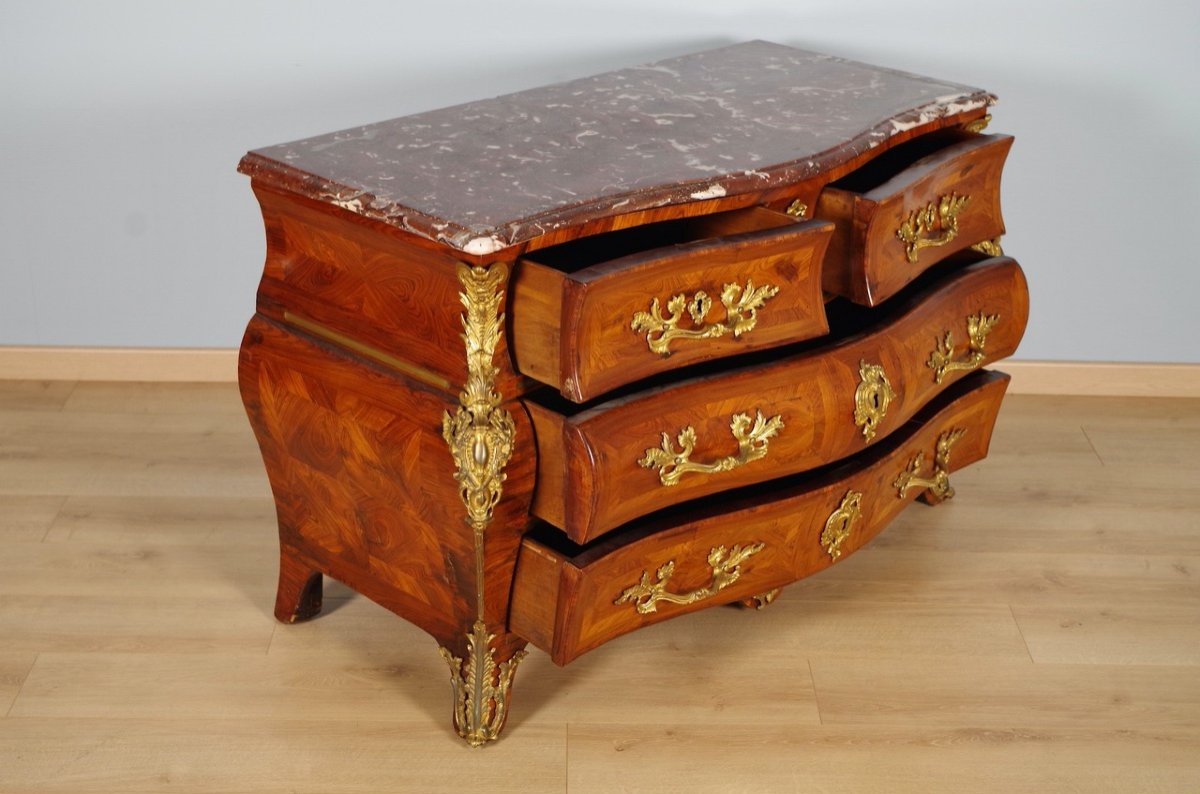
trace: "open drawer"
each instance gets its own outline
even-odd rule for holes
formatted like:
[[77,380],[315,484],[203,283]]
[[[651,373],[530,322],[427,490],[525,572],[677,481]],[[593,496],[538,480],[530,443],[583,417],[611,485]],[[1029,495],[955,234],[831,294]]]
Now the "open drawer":
[[[560,399],[527,398],[523,402],[533,422],[537,446],[538,484],[531,507],[533,514],[562,529],[573,542],[586,543],[634,519],[675,504],[783,476],[810,470],[858,452],[895,431],[956,379],[1014,352],[1024,331],[1028,314],[1026,282],[1017,262],[1000,256],[957,268],[946,279],[931,279],[882,312],[844,304],[836,313],[837,335],[832,343],[788,349],[782,356],[770,350],[748,365],[618,396],[582,410]],[[843,308],[855,315],[846,321]]]
[[827,331],[821,287],[821,260],[834,226],[825,222],[799,222],[787,215],[760,207],[750,208],[645,225],[588,237],[534,251],[518,261],[513,277],[509,309],[515,362],[519,372],[558,388],[566,399],[582,402],[616,387],[656,373],[698,362],[819,336]]
[[[813,217],[835,222],[836,228],[823,269],[823,290],[871,307],[889,298],[932,265],[969,246],[989,243],[1005,233],[1000,204],[1000,174],[1013,140],[1010,135],[961,134],[957,137],[931,136],[915,140],[889,151],[823,189]],[[984,253],[998,254],[998,247],[990,247]]]
[[559,666],[621,634],[685,613],[761,595],[830,566],[864,545],[918,495],[935,502],[953,495],[948,473],[986,456],[996,415],[1009,378],[1002,373],[982,372],[956,384],[888,441],[817,477],[776,481],[727,501],[710,500],[694,509],[640,525],[587,547],[573,546],[547,531],[541,540],[526,536],[519,552],[509,619],[510,629],[548,653]]

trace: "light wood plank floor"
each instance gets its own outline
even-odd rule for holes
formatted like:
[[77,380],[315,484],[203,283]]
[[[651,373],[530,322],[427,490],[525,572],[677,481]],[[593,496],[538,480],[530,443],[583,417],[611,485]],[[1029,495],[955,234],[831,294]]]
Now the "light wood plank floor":
[[431,638],[339,585],[329,584],[326,614],[308,625],[279,626],[271,618],[276,560],[272,505],[258,455],[233,385],[0,382],[0,792],[274,792],[507,791],[534,792],[1197,792],[1200,782],[1200,401],[1009,397],[988,460],[956,476],[957,499],[933,510],[916,504],[868,548],[828,571],[791,587],[766,611],[710,610],[619,639],[559,670],[535,650],[518,671],[511,722],[502,742],[482,750],[467,749],[449,730],[449,685]]

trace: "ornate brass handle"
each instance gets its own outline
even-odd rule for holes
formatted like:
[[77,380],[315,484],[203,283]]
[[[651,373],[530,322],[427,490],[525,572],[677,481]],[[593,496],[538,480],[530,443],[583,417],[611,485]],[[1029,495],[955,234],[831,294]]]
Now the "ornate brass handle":
[[974,370],[981,365],[985,357],[985,348],[986,338],[999,319],[999,315],[986,315],[982,313],[966,317],[969,346],[966,357],[959,361],[954,360],[954,340],[952,331],[947,330],[931,354],[926,366],[934,370],[935,382],[941,385],[947,372],[959,370]]
[[696,433],[693,426],[686,426],[676,435],[680,448],[677,452],[667,432],[662,432],[660,448],[646,448],[644,455],[637,463],[644,468],[658,468],[661,485],[670,486],[677,484],[681,477],[688,472],[715,473],[732,470],[767,455],[769,439],[775,436],[784,425],[781,414],[766,418],[756,409],[756,418],[752,421],[747,413],[736,414],[731,418],[730,429],[739,446],[738,454],[720,458],[710,463],[698,463],[690,460],[696,441]]
[[967,431],[962,428],[954,428],[941,434],[938,438],[935,451],[935,466],[931,477],[923,477],[918,474],[924,463],[924,453],[920,452],[913,456],[906,469],[899,474],[893,484],[898,490],[897,498],[904,498],[908,490],[912,488],[926,489],[931,499],[938,502],[952,498],[955,493],[949,482],[949,461],[951,448]]
[[821,545],[834,561],[841,556],[841,545],[849,536],[853,525],[861,516],[860,508],[863,493],[848,489],[839,506],[828,517],[820,537]]
[[853,417],[855,423],[861,430],[865,440],[869,441],[875,434],[879,423],[884,417],[891,402],[896,396],[881,365],[870,364],[864,360],[859,361],[860,382],[854,394],[855,406]]
[[[970,196],[960,196],[955,193],[939,196],[939,199],[911,212],[901,224],[896,233],[897,237],[906,244],[907,262],[915,264],[918,260],[918,252],[924,248],[946,245],[956,237],[958,232],[958,214],[970,200]],[[932,236],[935,227],[939,229],[939,234]]]
[[[757,287],[748,278],[744,287],[736,283],[726,283],[719,297],[727,315],[723,321],[708,323],[706,319],[712,304],[712,298],[703,291],[698,291],[689,299],[685,293],[674,294],[667,303],[668,317],[663,317],[657,296],[652,300],[649,312],[635,312],[629,327],[638,334],[644,333],[649,349],[665,357],[670,355],[669,344],[676,339],[703,339],[720,337],[731,332],[735,338],[752,330],[757,322],[757,312],[767,301],[778,293],[779,288],[769,284]],[[686,312],[693,324],[691,328],[680,328],[679,323]]]
[[765,548],[762,542],[745,546],[735,545],[730,549],[720,545],[711,549],[706,560],[713,572],[709,584],[702,588],[682,593],[674,593],[666,591],[667,581],[674,573],[675,561],[671,559],[656,570],[656,582],[651,583],[649,572],[644,570],[639,582],[623,591],[613,604],[632,603],[639,614],[656,613],[658,601],[687,605],[708,598],[737,581],[741,574],[740,563]]

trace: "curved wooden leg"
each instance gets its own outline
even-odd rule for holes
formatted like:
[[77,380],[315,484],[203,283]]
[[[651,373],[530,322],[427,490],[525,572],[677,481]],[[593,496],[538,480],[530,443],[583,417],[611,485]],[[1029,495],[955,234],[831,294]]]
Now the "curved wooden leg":
[[278,587],[274,615],[281,622],[289,624],[306,621],[316,616],[322,608],[323,592],[323,582],[322,573],[312,568],[310,564],[298,558],[285,547],[281,547]]

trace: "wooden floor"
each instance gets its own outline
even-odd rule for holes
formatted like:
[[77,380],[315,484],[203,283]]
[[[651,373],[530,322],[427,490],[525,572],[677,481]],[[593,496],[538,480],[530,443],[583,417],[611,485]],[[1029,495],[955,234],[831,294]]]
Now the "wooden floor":
[[272,506],[266,480],[233,386],[0,382],[0,792],[619,792],[1200,792],[1200,400],[1009,397],[987,461],[955,476],[958,498],[938,508],[912,507],[871,546],[826,572],[789,588],[764,612],[712,609],[619,639],[559,670],[535,650],[520,668],[506,738],[484,750],[469,750],[449,729],[448,674],[431,638],[337,584],[327,585],[327,612],[309,625],[281,626],[271,619],[276,562]]

